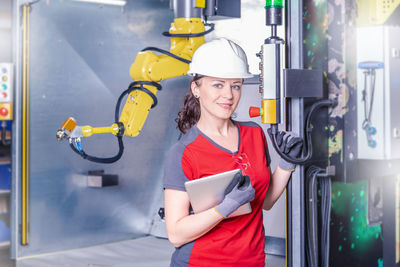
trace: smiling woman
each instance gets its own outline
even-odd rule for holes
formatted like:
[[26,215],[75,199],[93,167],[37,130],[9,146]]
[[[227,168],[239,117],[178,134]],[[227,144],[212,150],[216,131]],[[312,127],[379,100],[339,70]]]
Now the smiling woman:
[[[171,149],[167,158],[164,178],[166,223],[169,240],[177,248],[172,257],[171,266],[197,266],[211,264],[215,266],[264,266],[264,235],[262,229],[262,206],[269,182],[268,157],[266,151],[265,137],[260,127],[254,124],[244,124],[233,121],[231,117],[240,100],[243,79],[253,76],[249,73],[246,55],[240,46],[227,39],[217,39],[201,46],[195,53],[188,73],[194,76],[184,100],[184,105],[177,117],[178,128],[186,135]],[[231,191],[227,193],[223,201],[214,208],[195,214],[191,211],[189,199],[184,187],[186,181],[202,178],[209,175],[240,168],[240,159],[254,147],[258,147],[248,158],[252,161],[251,168],[242,169],[242,173],[249,182],[240,187],[237,179]],[[251,201],[253,213],[230,219],[224,219],[243,204]]]
[[[239,103],[244,78],[252,77],[248,69],[247,58],[242,48],[232,41],[221,38],[202,45],[194,53],[188,74],[194,76],[184,100],[184,105],[178,114],[177,123],[180,130],[184,135],[170,150],[166,158],[164,174],[165,212],[166,227],[169,240],[176,248],[171,260],[171,266],[256,266],[260,267],[265,265],[263,220],[262,221],[262,208],[270,208],[282,193],[290,176],[290,172],[279,169],[273,174],[278,182],[270,184],[269,155],[265,136],[261,128],[253,122],[238,122],[230,119]],[[188,181],[202,178],[235,169],[241,169],[241,173],[227,188],[223,201],[213,208],[194,214],[184,184]],[[250,202],[252,213],[230,218],[227,218],[242,205]],[[271,190],[267,192],[272,185],[276,185]]]
[[195,96],[195,97],[199,99],[200,107],[202,116],[200,118],[201,121],[212,119],[229,119],[236,108],[240,99],[242,83],[242,79],[228,79],[209,77],[203,77],[203,78],[191,84],[191,89]]

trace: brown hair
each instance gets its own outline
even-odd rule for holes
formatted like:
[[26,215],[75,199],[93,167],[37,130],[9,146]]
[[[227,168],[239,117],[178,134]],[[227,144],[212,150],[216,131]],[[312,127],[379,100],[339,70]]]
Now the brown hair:
[[[177,128],[183,133],[187,133],[185,132],[198,122],[201,113],[199,99],[194,96],[190,87],[189,86],[189,90],[186,94],[184,98],[184,105],[178,113],[178,117],[174,120],[177,122]],[[200,85],[200,79],[205,76],[200,75],[196,75],[191,81],[190,86],[194,81],[198,87]]]

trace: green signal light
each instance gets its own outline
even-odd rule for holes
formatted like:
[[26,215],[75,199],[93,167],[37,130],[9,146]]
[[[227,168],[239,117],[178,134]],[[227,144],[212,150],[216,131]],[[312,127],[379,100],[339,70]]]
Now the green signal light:
[[5,91],[7,89],[7,85],[6,84],[2,84],[2,87]]
[[281,0],[266,0],[266,4],[265,8],[283,8],[283,1]]

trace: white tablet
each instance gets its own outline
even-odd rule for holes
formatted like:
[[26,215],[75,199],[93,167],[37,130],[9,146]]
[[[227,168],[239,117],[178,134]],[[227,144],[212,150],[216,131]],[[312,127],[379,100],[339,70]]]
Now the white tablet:
[[[224,193],[226,189],[237,173],[241,171],[239,168],[234,170],[217,174],[186,182],[185,183],[185,187],[189,197],[193,211],[196,213],[209,209],[221,203],[224,197]],[[250,203],[246,203],[240,207],[228,217],[232,217],[249,213],[252,211]]]

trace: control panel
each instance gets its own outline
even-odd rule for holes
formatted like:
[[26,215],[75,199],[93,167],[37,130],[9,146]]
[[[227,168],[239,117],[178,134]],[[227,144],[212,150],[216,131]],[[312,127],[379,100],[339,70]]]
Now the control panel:
[[12,120],[12,114],[13,114],[12,110],[13,94],[12,95],[13,89],[13,64],[11,63],[0,63],[0,120]]

